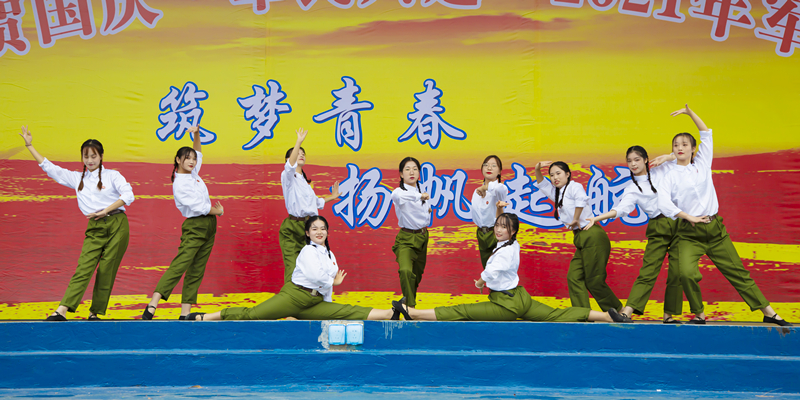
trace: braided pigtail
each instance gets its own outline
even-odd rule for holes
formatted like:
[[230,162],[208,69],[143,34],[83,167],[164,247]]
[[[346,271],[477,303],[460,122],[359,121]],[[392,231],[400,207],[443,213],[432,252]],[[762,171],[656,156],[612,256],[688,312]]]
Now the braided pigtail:
[[652,189],[653,193],[657,193],[657,191],[653,184],[651,180],[651,176],[650,172],[649,163],[646,164],[646,165],[648,181],[651,187],[651,191]]
[[306,181],[306,182],[310,184],[312,182],[307,176],[304,169],[303,171],[302,169],[302,173],[303,177]]
[[[563,171],[567,177],[567,181],[563,188],[563,194],[560,188],[556,187],[556,190],[554,202],[555,210],[554,215],[556,220],[559,220],[559,214],[558,209],[563,206],[563,200],[566,194],[566,190],[567,190],[571,182],[571,174],[569,166],[564,162],[558,161],[551,164],[548,171],[552,177],[552,168],[555,167]],[[561,197],[559,200],[559,195]]]
[[325,241],[325,245],[327,250],[329,259],[331,259],[331,252],[330,247],[328,242],[328,238],[326,237]]
[[78,191],[82,191],[84,186],[83,178],[84,178],[86,170],[86,166],[84,163],[83,171],[81,175],[81,179],[80,183],[78,187]]
[[[416,185],[419,192],[420,193],[422,193],[421,187],[420,186],[419,181],[417,181]],[[422,204],[424,205],[426,201],[424,200],[422,200]]]
[[[560,188],[556,188],[555,200],[554,205],[555,213],[554,211],[554,216],[556,220],[559,220],[559,214],[558,209],[560,206],[558,201],[559,195],[561,189]],[[563,197],[562,199],[562,204],[563,202]]]
[[98,191],[103,189],[102,181],[102,175],[101,177],[103,167],[102,164],[102,160],[101,158],[100,164],[98,168],[98,183],[97,185]]

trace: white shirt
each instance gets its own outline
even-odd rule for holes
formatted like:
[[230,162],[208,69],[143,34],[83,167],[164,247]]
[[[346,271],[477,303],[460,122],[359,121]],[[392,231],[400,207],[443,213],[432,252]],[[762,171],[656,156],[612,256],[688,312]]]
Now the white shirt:
[[519,257],[520,247],[517,241],[508,246],[502,247],[507,241],[497,242],[497,250],[490,257],[484,270],[481,274],[481,278],[486,282],[486,286],[495,291],[510,290],[517,287],[519,282],[518,271],[520,261]]
[[[579,219],[579,223],[581,228],[588,224],[587,219],[593,216],[592,212],[588,204],[589,199],[581,184],[571,180],[569,184],[561,188],[561,193],[559,193],[559,202],[563,196],[562,207],[558,208],[559,216],[559,221],[569,228],[569,224],[573,221],[575,210],[577,208],[582,207],[583,209]],[[541,183],[534,182],[533,184],[541,190],[550,200],[555,202],[555,188],[546,177]]]
[[657,187],[658,193],[659,206],[666,217],[675,218],[682,210],[689,215],[697,217],[714,215],[718,213],[719,205],[712,177],[713,146],[712,131],[700,131],[701,142],[693,163],[686,166],[677,165],[668,173]]
[[325,246],[321,246],[312,242],[303,247],[296,260],[296,266],[293,272],[292,278],[292,282],[300,286],[311,289],[316,289],[319,293],[323,295],[323,301],[332,302],[332,288],[335,277],[338,271],[338,267],[335,257],[331,251],[329,259],[328,252]]
[[325,204],[325,200],[316,196],[313,190],[302,174],[296,173],[297,163],[292,165],[287,161],[281,174],[281,183],[287,211],[291,215],[297,217],[307,217],[319,215],[317,209],[323,209]]
[[658,194],[652,191],[651,184],[659,190],[658,186],[668,172],[678,165],[675,161],[670,161],[658,166],[650,169],[650,183],[646,174],[632,177],[639,184],[639,188],[632,182],[625,188],[619,202],[611,209],[617,211],[617,218],[622,218],[628,215],[634,211],[638,204],[640,212],[644,212],[651,219],[661,214],[658,204]]
[[415,185],[409,185],[405,184],[405,190],[399,187],[393,190],[391,198],[394,205],[398,220],[398,225],[402,228],[417,230],[427,227],[430,222],[430,217],[429,206],[427,203],[423,204],[421,198],[421,194]]
[[[128,206],[135,200],[131,186],[119,172],[101,167],[91,172],[86,171],[83,180],[84,185],[83,190],[79,191],[77,189],[81,181],[82,172],[72,171],[57,166],[45,158],[39,166],[53,179],[60,184],[76,190],[79,209],[85,215],[101,211],[118,200],[122,200]],[[98,190],[97,185],[102,177],[102,190]],[[125,212],[124,205],[118,209]]]
[[496,203],[499,201],[505,201],[508,193],[508,188],[503,184],[496,180],[491,182],[487,186],[485,197],[482,197],[475,191],[472,197],[471,207],[472,221],[479,227],[493,227],[496,219]]
[[173,185],[173,194],[176,206],[181,213],[185,218],[189,218],[206,215],[211,211],[211,202],[207,188],[199,173],[201,166],[203,157],[201,152],[197,151],[197,162],[190,174],[180,174],[176,173]]

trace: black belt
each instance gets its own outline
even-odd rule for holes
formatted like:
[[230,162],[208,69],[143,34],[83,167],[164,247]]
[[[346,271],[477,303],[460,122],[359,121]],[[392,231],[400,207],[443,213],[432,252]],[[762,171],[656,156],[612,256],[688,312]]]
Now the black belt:
[[116,209],[111,211],[106,214],[106,217],[114,215],[121,213],[125,214],[124,213],[124,211],[119,209]]
[[651,220],[655,220],[659,219],[666,218],[666,216],[662,214],[659,214],[658,216],[651,218]]
[[715,215],[708,216],[709,222],[710,222],[718,218],[722,218],[717,214],[713,214]]
[[493,231],[493,227],[477,227],[478,231],[485,233],[487,233]]
[[498,291],[492,290],[490,288],[490,292],[497,292],[505,294],[511,297],[514,297],[514,293],[511,292],[507,290],[502,290]]
[[293,283],[296,287],[303,290],[308,292],[313,296],[322,296],[322,294],[316,289],[312,289],[301,286],[294,283]]
[[306,221],[311,217],[297,217],[290,215],[287,217],[292,220],[299,221]]
[[417,230],[413,230],[406,228],[404,228],[400,227],[401,231],[402,231],[415,234],[422,233],[426,232],[427,230],[428,229],[424,228]]

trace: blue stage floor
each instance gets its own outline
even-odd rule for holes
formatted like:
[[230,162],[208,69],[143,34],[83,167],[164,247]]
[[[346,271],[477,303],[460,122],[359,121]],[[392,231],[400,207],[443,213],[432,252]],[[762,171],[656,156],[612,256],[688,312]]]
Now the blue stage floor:
[[796,400],[800,399],[800,394],[743,392],[679,391],[648,391],[593,389],[569,389],[470,387],[466,388],[446,387],[417,387],[395,388],[363,386],[355,387],[345,387],[327,386],[320,387],[298,386],[254,386],[252,387],[166,387],[35,389],[0,389],[0,397],[7,399],[35,399],[102,400],[108,399],[129,400],[213,399],[221,398],[227,400],[281,399],[296,400],[331,399],[366,400],[415,400],[434,399],[438,400],[481,399],[578,400],[595,399],[608,400],[645,399],[661,400],[671,399],[755,399]]

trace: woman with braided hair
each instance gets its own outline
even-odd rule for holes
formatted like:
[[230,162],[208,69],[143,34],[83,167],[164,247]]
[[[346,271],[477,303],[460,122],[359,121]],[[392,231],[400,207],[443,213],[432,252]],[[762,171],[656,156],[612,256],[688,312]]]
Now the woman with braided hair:
[[391,196],[397,216],[399,228],[395,243],[392,248],[399,266],[399,273],[401,288],[406,304],[416,306],[416,295],[426,264],[428,237],[427,227],[430,223],[430,207],[426,203],[430,196],[422,191],[419,183],[421,172],[421,167],[419,161],[412,157],[406,157],[400,162],[399,167],[400,178],[399,187],[394,189]]
[[508,189],[502,182],[501,174],[502,170],[502,163],[499,157],[494,154],[486,157],[481,167],[483,178],[483,184],[476,189],[472,197],[471,210],[472,221],[477,225],[476,236],[481,261],[483,269],[497,244],[493,226],[496,218],[495,205],[498,201],[505,201],[508,194]]
[[79,209],[89,220],[78,265],[58,308],[45,320],[50,321],[66,321],[66,312],[76,312],[96,268],[97,271],[88,320],[100,320],[99,315],[105,315],[117,272],[129,242],[129,226],[124,207],[129,205],[135,200],[131,186],[120,173],[114,170],[105,169],[102,164],[104,151],[101,143],[93,139],[86,140],[81,147],[82,160],[84,165],[82,172],[70,171],[57,166],[39,154],[32,145],[32,133],[24,125],[21,134],[30,153],[48,175],[58,183],[76,191]]
[[318,215],[318,210],[324,209],[325,203],[338,199],[339,195],[338,189],[339,185],[338,180],[334,185],[331,195],[324,197],[317,197],[304,170],[306,159],[306,153],[302,146],[309,131],[299,128],[296,132],[297,136],[296,145],[286,151],[284,169],[281,173],[281,185],[288,215],[281,224],[279,231],[279,242],[284,263],[284,283],[290,283],[298,254],[305,245],[304,223],[311,217]]
[[402,313],[406,320],[412,319],[434,321],[513,321],[519,318],[532,321],[572,322],[592,321],[615,322],[626,322],[613,308],[607,313],[593,311],[588,308],[574,307],[562,309],[555,309],[533,300],[524,287],[519,285],[519,275],[518,277],[520,247],[516,237],[519,227],[519,221],[516,215],[511,213],[501,213],[506,203],[499,200],[496,205],[498,215],[494,227],[494,233],[499,244],[492,253],[484,270],[475,282],[477,288],[489,287],[488,302],[441,307],[437,307],[433,309],[421,310],[406,306],[403,301],[392,301],[393,309]]
[[588,219],[588,223],[583,229],[591,229],[597,222],[612,218],[622,218],[633,212],[638,205],[640,213],[645,213],[649,218],[646,231],[647,241],[639,274],[632,287],[626,304],[621,313],[625,319],[634,313],[642,316],[653,289],[665,257],[668,255],[669,264],[664,303],[663,324],[681,324],[672,317],[681,314],[682,310],[683,291],[681,286],[677,250],[677,221],[662,214],[658,206],[657,186],[665,174],[676,166],[674,155],[665,155],[656,158],[651,162],[645,149],[640,146],[631,146],[626,153],[626,160],[631,173],[631,183],[624,190],[620,199],[609,212]]
[[[607,311],[612,308],[618,311],[622,309],[622,304],[606,282],[607,273],[606,269],[611,250],[609,237],[598,224],[587,230],[582,230],[588,223],[588,218],[593,215],[588,205],[588,197],[581,184],[572,181],[569,166],[562,161],[556,162],[538,162],[535,167],[536,181],[535,186],[554,202],[555,218],[573,232],[576,251],[570,263],[567,275],[569,293],[572,306],[590,308],[589,293],[593,296],[602,310]],[[550,181],[544,178],[541,169],[549,167]]]

